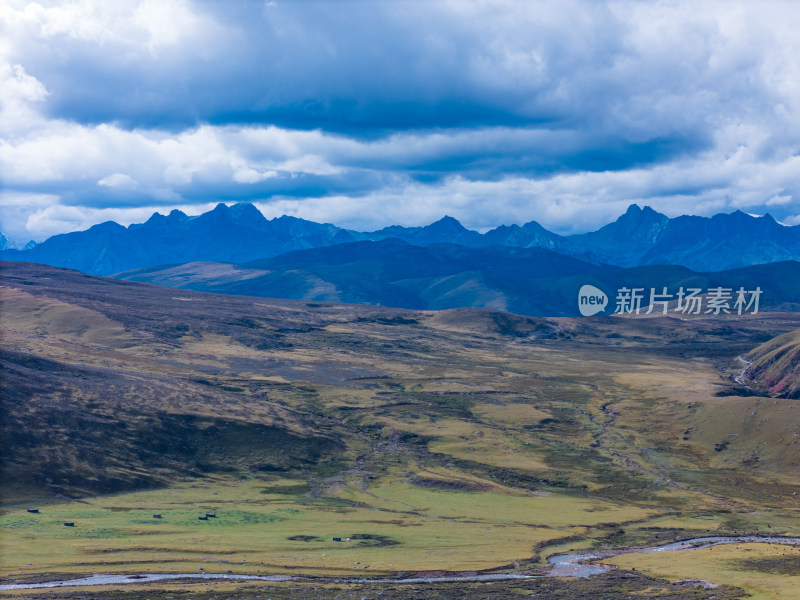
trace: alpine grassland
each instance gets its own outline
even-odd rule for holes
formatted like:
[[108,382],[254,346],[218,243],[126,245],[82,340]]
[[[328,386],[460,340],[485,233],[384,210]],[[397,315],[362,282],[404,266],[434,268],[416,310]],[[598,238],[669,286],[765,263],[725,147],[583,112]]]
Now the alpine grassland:
[[[734,544],[710,549],[623,555],[602,560],[620,568],[591,578],[407,583],[355,581],[433,575],[491,573],[546,574],[551,555],[569,552],[611,552],[712,535],[800,536],[800,401],[748,382],[748,361],[774,374],[761,358],[795,340],[800,318],[796,313],[686,318],[663,317],[533,318],[486,309],[428,311],[216,295],[106,279],[41,265],[5,263],[0,274],[3,402],[0,574],[5,584],[66,579],[98,573],[217,573],[302,576],[295,582],[185,580],[118,587],[16,590],[3,593],[25,597],[292,598],[343,597],[647,598],[792,598],[798,587],[798,548],[761,544]],[[702,579],[718,587],[673,582]]]

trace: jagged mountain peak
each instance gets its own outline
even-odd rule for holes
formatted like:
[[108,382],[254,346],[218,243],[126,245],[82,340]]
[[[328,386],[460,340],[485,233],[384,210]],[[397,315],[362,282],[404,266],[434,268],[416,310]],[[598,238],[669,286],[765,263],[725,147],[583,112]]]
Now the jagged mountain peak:
[[616,222],[623,222],[635,220],[637,222],[661,222],[669,219],[667,216],[657,211],[646,205],[643,208],[634,203],[629,206],[625,213],[618,218]]
[[429,232],[450,233],[462,233],[468,231],[458,220],[450,216],[446,215],[444,217],[425,227],[423,229]]
[[[626,210],[625,215],[637,215],[643,212],[643,210],[637,203],[631,203]],[[646,206],[645,208],[650,208]]]
[[649,214],[661,214],[648,205],[641,207],[636,203],[633,203],[628,206],[626,210],[626,214],[630,213],[633,214],[638,214],[642,213]]
[[154,212],[146,222],[141,224],[133,224],[128,227],[135,229],[139,227],[156,226],[160,226],[166,224],[173,226],[177,222],[183,221],[189,218],[185,213],[177,209],[172,209],[166,216],[158,212]]
[[228,208],[229,212],[239,220],[246,219],[265,220],[263,214],[251,203],[244,202],[235,204]]
[[631,204],[623,215],[611,223],[594,232],[570,236],[570,240],[579,246],[599,246],[607,248],[617,246],[622,250],[627,246],[643,247],[655,243],[670,221],[669,217],[652,209],[648,206],[642,208],[635,204]]

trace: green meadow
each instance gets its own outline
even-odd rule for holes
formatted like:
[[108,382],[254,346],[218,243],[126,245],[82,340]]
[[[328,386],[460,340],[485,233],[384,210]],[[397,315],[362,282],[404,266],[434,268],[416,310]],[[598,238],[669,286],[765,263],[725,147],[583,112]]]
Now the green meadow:
[[[381,500],[373,503],[297,498],[274,492],[277,487],[251,481],[238,483],[222,481],[182,485],[159,491],[138,492],[43,507],[38,515],[19,510],[6,512],[0,521],[4,534],[4,567],[8,575],[47,571],[77,573],[123,570],[137,572],[157,569],[193,572],[201,568],[215,572],[255,573],[260,572],[349,575],[362,570],[385,575],[396,571],[473,570],[508,564],[530,556],[538,543],[585,533],[585,524],[619,515],[625,507],[567,498],[509,496],[490,492],[457,492],[405,489],[393,499],[400,509],[387,508]],[[196,517],[213,511],[218,517],[202,521]],[[569,525],[572,516],[579,517],[582,525]],[[66,520],[75,522],[75,528],[62,526]],[[416,506],[404,506],[411,500]]]

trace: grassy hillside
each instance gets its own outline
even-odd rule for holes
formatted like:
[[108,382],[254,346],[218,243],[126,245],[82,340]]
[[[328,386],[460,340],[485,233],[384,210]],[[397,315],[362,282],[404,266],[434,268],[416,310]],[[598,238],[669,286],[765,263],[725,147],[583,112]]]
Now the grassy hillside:
[[750,364],[746,371],[742,374],[742,379],[761,386],[771,394],[785,398],[800,399],[800,329],[777,337],[761,345],[748,354],[745,358]]
[[[101,571],[192,570],[326,574],[380,573],[489,570],[542,571],[545,557],[556,551],[648,543],[710,533],[800,534],[799,423],[791,401],[750,395],[733,377],[742,369],[736,357],[796,327],[797,316],[787,313],[716,319],[630,318],[540,319],[480,308],[434,312],[206,294],[86,276],[74,271],[7,262],[0,273],[3,401],[2,461],[4,486],[0,574],[15,579],[41,573],[88,573]],[[217,519],[197,520],[209,510]],[[35,502],[40,514],[25,512]]]

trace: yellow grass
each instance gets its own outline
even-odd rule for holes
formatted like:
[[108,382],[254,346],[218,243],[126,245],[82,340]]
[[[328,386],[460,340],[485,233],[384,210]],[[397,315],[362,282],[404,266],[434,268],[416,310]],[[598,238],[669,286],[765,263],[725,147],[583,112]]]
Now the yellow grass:
[[800,591],[800,573],[792,575],[764,572],[753,566],[748,566],[747,561],[757,561],[765,559],[785,560],[791,558],[800,561],[800,548],[782,545],[758,544],[730,544],[706,549],[671,552],[632,554],[602,561],[628,569],[634,568],[650,575],[675,581],[681,579],[700,579],[719,584],[726,584],[744,588],[751,596],[752,600],[796,600]]

